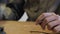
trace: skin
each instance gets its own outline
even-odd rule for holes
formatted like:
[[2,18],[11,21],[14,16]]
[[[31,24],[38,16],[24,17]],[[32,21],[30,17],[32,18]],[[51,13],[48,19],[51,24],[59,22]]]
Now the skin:
[[[46,21],[45,24],[49,21],[48,19],[50,18],[50,19],[52,19],[51,17],[53,16],[53,18],[57,17],[56,19],[52,21],[52,20],[50,20],[51,22],[48,23],[53,23],[54,21],[57,21],[60,20],[59,18],[60,18],[59,15],[57,15],[55,13],[48,13],[48,14],[52,14],[47,16],[43,16],[43,17],[41,17],[42,15],[47,15],[47,13],[44,13],[40,15],[36,20],[36,24],[38,25],[38,24],[41,25],[43,29],[46,29],[44,28],[45,27],[45,25],[43,25],[44,23],[43,22]],[[43,17],[46,17],[43,19]],[[47,27],[49,24],[47,24]],[[57,30],[57,32],[60,32]],[[46,20],[48,20],[47,22]],[[56,25],[53,25],[56,26]],[[42,20],[42,22],[41,21]],[[58,22],[57,22],[58,23]],[[41,23],[42,23],[42,24]],[[51,25],[50,25],[51,26]],[[43,27],[44,26],[44,27]],[[49,28],[49,27],[48,27]],[[53,28],[54,29],[54,28]],[[53,31],[53,30],[52,30]],[[55,32],[56,32],[56,31]]]

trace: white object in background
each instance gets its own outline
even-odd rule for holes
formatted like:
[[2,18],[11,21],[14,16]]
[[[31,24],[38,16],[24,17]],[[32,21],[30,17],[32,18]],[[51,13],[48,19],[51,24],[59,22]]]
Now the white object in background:
[[23,15],[21,18],[21,19],[18,20],[20,21],[27,21],[28,17],[25,11]]

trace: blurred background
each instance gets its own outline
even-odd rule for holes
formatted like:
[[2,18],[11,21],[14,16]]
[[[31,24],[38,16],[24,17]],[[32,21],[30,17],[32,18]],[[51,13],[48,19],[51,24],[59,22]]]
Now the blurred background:
[[[59,13],[60,14],[59,10],[60,11],[59,9],[60,9],[59,7],[60,7],[59,2],[54,0],[0,0],[0,20],[16,20],[16,21],[35,21],[39,16],[41,13],[44,13],[44,12],[55,12],[57,14]],[[54,9],[57,9],[57,10]],[[58,5],[59,5],[59,6]],[[58,6],[58,7],[57,6]],[[57,8],[58,8],[58,9]],[[57,10],[58,10],[58,11]]]

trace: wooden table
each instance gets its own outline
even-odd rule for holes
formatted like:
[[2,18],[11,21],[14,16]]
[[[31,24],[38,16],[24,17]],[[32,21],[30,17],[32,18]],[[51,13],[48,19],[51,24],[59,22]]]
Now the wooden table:
[[[46,29],[47,30],[43,30],[40,26],[41,25],[36,25],[35,22],[23,22],[11,21],[4,21],[1,23],[0,21],[0,26],[4,26],[4,32],[5,30],[6,34],[38,34],[36,33],[41,34],[38,32],[49,32],[47,33],[53,32]],[[32,32],[33,33],[31,33],[31,32]]]

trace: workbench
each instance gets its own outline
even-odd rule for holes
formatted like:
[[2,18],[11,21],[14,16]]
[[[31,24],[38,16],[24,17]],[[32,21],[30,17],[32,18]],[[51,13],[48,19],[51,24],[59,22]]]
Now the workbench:
[[23,22],[11,21],[1,21],[0,24],[0,26],[3,26],[4,28],[4,32],[5,30],[6,34],[41,34],[38,32],[45,32],[50,33],[53,32],[48,30],[48,29],[43,30],[40,25],[36,25],[35,22]]

